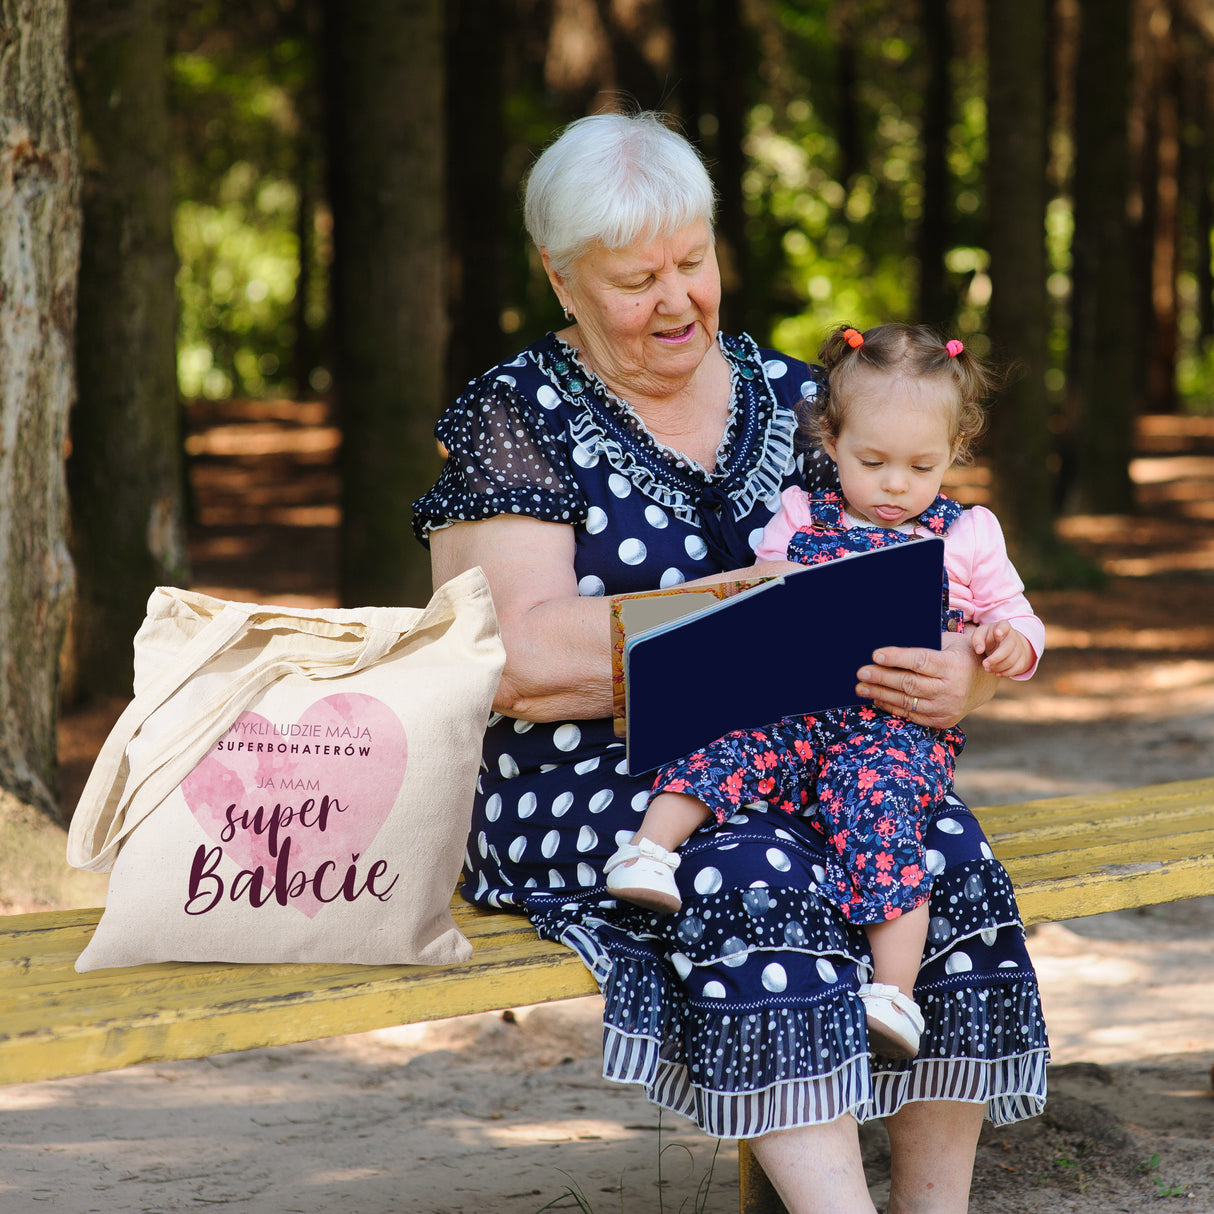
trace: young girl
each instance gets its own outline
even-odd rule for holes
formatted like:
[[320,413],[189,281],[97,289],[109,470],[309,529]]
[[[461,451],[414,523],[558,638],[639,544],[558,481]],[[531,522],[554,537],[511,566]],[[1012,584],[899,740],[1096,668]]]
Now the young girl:
[[[915,1057],[924,1021],[912,994],[927,935],[934,856],[923,848],[922,833],[932,810],[948,792],[964,737],[958,729],[937,730],[913,723],[915,705],[905,718],[862,706],[791,717],[762,729],[740,730],[659,771],[641,827],[605,864],[609,892],[650,909],[673,913],[682,905],[674,874],[680,859],[674,850],[713,817],[718,824],[746,804],[765,804],[792,813],[818,798],[814,816],[835,851],[821,891],[836,902],[845,918],[866,930],[873,959],[872,981],[860,987],[874,1051],[889,1057]],[[925,328],[891,323],[864,332],[841,327],[824,344],[820,359],[829,373],[829,391],[808,403],[804,429],[837,464],[841,494],[812,499],[799,489],[787,490],[755,553],[758,560],[787,559],[810,565],[930,534],[944,536],[947,599],[942,628],[970,631],[972,647],[990,673],[1020,679],[1031,677],[1044,647],[1044,626],[1031,610],[994,515],[980,505],[966,511],[939,492],[945,471],[968,452],[985,421],[981,405],[990,385],[990,373],[956,340],[945,343]]]

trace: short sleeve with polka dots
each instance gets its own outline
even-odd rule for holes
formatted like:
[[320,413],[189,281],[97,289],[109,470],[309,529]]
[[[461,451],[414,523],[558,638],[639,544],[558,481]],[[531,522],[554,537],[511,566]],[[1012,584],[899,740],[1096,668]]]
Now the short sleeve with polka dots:
[[688,465],[653,438],[633,410],[582,368],[573,349],[551,333],[512,359],[472,381],[440,419],[435,433],[448,455],[438,482],[414,504],[414,528],[424,544],[433,530],[456,521],[474,521],[504,514],[519,514],[552,522],[584,524],[615,495],[598,500],[600,487],[586,471],[602,459],[644,497],[697,529],[707,524],[719,534],[718,550],[733,564],[747,564],[754,558],[739,523],[772,499],[790,476],[814,492],[835,485],[833,464],[818,451],[802,452],[797,445],[795,403],[818,392],[819,370],[782,355],[762,351],[748,338],[720,337],[733,377],[730,422],[714,470]]
[[474,521],[502,514],[518,513],[548,521],[574,523],[585,518],[587,504],[569,469],[569,449],[560,440],[547,413],[556,405],[556,394],[550,385],[529,384],[520,392],[517,375],[504,366],[472,382],[440,420],[434,432],[448,455],[441,474],[433,488],[415,504],[414,528],[424,543],[431,529],[451,521]]

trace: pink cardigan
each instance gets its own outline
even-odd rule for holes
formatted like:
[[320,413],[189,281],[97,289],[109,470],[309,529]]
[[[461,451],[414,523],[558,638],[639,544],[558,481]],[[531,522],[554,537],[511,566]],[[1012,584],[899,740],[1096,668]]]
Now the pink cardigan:
[[[1015,677],[1022,680],[1032,676],[1044,650],[1045,626],[1035,614],[1023,593],[1024,585],[1008,556],[1002,531],[996,516],[983,506],[967,508],[945,535],[945,568],[949,577],[950,606],[961,611],[966,622],[984,623],[1006,620],[1027,639],[1037,660],[1027,672]],[[810,497],[800,488],[788,488],[781,495],[781,508],[767,525],[756,549],[757,560],[786,560],[788,543],[795,531],[811,524]],[[925,527],[916,526],[913,534],[925,536],[934,534]],[[847,528],[852,524],[844,513],[841,524]]]

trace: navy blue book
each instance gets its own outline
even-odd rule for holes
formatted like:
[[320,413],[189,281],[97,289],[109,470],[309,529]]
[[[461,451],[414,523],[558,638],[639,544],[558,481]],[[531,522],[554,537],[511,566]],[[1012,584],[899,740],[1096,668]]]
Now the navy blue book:
[[626,699],[627,770],[631,775],[649,771],[703,747],[731,730],[764,726],[784,717],[857,704],[856,673],[879,647],[892,646],[940,649],[944,540],[928,537],[797,570],[625,637],[622,657]]

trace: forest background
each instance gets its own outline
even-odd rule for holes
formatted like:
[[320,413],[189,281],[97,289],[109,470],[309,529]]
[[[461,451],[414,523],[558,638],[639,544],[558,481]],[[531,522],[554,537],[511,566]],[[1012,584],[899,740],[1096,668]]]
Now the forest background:
[[1214,283],[1211,278],[1214,2],[1205,0],[184,0],[0,0],[0,646],[0,787],[54,815],[56,716],[62,703],[130,692],[130,643],[154,584],[188,584],[189,463],[185,440],[195,402],[223,399],[325,403],[341,432],[339,594],[346,603],[421,603],[429,591],[428,561],[409,530],[409,506],[440,466],[432,423],[464,381],[558,323],[557,307],[522,230],[518,190],[529,163],[565,122],[591,111],[635,105],[665,111],[704,151],[719,193],[718,240],[724,275],[723,326],[807,359],[835,323],[925,320],[1018,368],[993,411],[984,490],[1002,513],[1018,563],[1034,588],[1091,582],[1100,576],[1062,543],[1059,522],[1071,513],[1128,517],[1137,506],[1130,470],[1135,428],[1146,415],[1214,412]]

